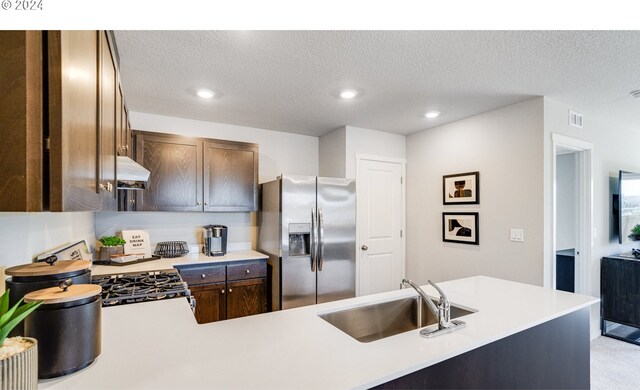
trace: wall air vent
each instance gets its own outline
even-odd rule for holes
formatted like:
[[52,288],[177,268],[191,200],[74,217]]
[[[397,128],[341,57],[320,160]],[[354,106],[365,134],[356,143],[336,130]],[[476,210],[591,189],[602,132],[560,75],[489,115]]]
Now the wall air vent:
[[583,115],[577,112],[570,110],[569,111],[569,125],[575,127],[582,129],[583,127]]

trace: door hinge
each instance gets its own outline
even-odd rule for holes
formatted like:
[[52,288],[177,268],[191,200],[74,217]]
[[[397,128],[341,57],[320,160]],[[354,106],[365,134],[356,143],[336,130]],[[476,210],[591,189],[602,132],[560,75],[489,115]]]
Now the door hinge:
[[47,136],[44,140],[44,149],[46,150],[50,150],[50,138],[48,137]]

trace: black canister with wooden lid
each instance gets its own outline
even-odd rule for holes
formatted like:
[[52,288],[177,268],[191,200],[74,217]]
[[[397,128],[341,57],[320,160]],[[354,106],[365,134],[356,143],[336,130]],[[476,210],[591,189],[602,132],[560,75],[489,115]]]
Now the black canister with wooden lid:
[[[9,303],[11,308],[14,305],[23,297],[30,292],[50,287],[58,286],[60,282],[70,279],[73,284],[91,284],[91,270],[90,272],[91,261],[85,260],[59,260],[54,254],[44,261],[40,262],[25,264],[12,267],[6,269],[5,274],[9,276],[5,283],[6,289],[10,290],[9,295]],[[9,336],[15,336],[24,335],[23,322],[13,329]]]
[[101,287],[93,284],[72,285],[70,280],[60,282],[59,286],[30,292],[24,297],[25,302],[42,301],[42,305],[25,319],[24,324],[25,335],[38,340],[38,377],[41,379],[57,377],[75,372],[89,366],[101,353]]

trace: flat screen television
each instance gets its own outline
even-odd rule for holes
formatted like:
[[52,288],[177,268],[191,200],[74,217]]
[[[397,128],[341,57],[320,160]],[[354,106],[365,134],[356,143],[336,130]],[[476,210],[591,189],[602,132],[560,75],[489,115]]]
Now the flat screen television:
[[619,241],[621,244],[636,241],[631,237],[631,232],[634,227],[640,223],[640,174],[620,170],[618,184],[618,221]]

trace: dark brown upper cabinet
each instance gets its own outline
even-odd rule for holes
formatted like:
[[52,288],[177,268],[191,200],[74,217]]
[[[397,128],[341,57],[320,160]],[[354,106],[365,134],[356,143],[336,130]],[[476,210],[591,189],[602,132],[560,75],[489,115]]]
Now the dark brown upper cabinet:
[[43,207],[43,131],[42,114],[43,76],[42,31],[0,31],[0,85],[2,89],[0,96],[0,130],[3,140],[0,150],[0,211],[41,211]]
[[115,102],[116,125],[116,153],[120,156],[125,155],[126,150],[123,147],[124,143],[123,126],[123,111],[124,113],[123,105],[124,103],[121,89],[119,84],[117,88],[117,93],[115,94],[116,104]]
[[117,211],[116,161],[116,148],[117,114],[122,109],[118,105],[117,97],[119,93],[116,80],[116,70],[111,51],[107,39],[106,33],[100,33],[100,94],[99,105],[100,109],[99,156],[99,182],[98,187],[100,192],[102,204],[101,211]]
[[242,143],[218,140],[206,140],[204,144],[204,173],[205,177],[204,194],[204,211],[257,211],[258,169],[258,148],[256,144]]
[[116,145],[117,145],[116,150],[118,155],[132,157],[133,155],[133,149],[131,127],[129,122],[128,113],[120,86],[118,84],[118,90],[116,94],[116,136],[117,140]]
[[5,142],[0,153],[0,211],[80,211],[115,210],[117,203],[116,179],[117,113],[126,113],[126,107],[117,107],[116,97],[119,92],[118,70],[114,43],[104,31],[0,31],[0,83],[3,89],[0,95],[0,126]]
[[98,89],[99,81],[98,68],[100,31],[51,31],[47,33],[48,51],[48,91],[49,111],[48,126],[50,145],[50,164],[49,169],[50,191],[50,202],[49,209],[53,211],[81,211],[100,210],[101,202],[98,173],[99,155],[98,144]]
[[146,168],[151,172],[147,189],[137,192],[136,211],[203,211],[202,186],[202,140],[176,136],[162,135],[154,133],[139,133],[136,137],[136,161]]
[[193,138],[155,133],[135,131],[136,146],[135,151],[135,160],[152,172],[147,189],[136,192],[137,198],[135,202],[137,211],[233,211],[244,212],[257,210],[258,168],[258,148],[256,144],[209,139]]

